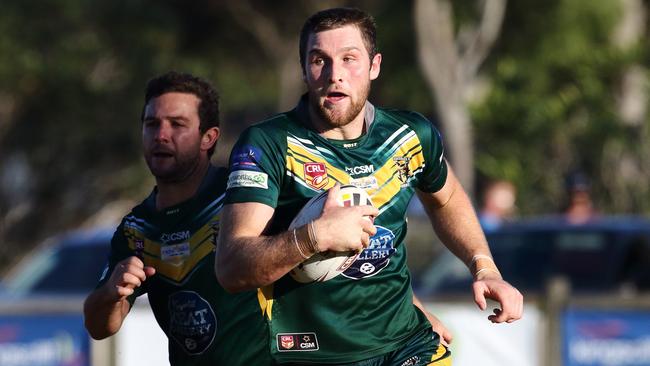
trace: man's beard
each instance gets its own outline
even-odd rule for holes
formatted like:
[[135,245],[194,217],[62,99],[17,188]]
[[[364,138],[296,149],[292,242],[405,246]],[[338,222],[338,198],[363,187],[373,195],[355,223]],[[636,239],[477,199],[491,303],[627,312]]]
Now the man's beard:
[[164,169],[156,168],[152,166],[151,162],[147,159],[147,163],[152,174],[156,179],[158,181],[164,183],[179,183],[184,181],[194,173],[199,165],[199,155],[176,155],[174,163],[171,167]]
[[319,97],[312,92],[310,94],[309,93],[312,105],[316,107],[315,110],[319,117],[331,127],[341,127],[350,123],[362,110],[368,97],[370,89],[369,83],[361,92],[358,99],[354,100],[350,97],[350,106],[342,113],[336,109],[331,110],[325,107],[320,101]]

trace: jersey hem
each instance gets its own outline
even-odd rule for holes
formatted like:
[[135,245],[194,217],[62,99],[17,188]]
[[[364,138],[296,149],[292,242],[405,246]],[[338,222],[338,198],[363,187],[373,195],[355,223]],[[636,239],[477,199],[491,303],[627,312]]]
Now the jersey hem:
[[422,323],[414,328],[413,330],[403,337],[389,346],[384,346],[375,348],[359,353],[350,354],[334,357],[324,357],[321,355],[314,355],[314,359],[301,357],[304,353],[300,355],[279,354],[276,353],[273,358],[278,364],[287,363],[294,363],[298,362],[308,364],[329,364],[350,363],[357,362],[383,355],[395,351],[408,343],[409,339],[417,333],[431,326],[429,323]]

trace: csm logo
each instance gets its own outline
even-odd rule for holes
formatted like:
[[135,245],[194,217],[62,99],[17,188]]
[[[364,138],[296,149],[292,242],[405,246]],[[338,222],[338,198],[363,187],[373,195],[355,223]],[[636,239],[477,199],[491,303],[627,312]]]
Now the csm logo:
[[160,239],[163,244],[166,244],[171,242],[175,242],[189,239],[191,235],[189,229],[188,231],[184,231],[171,233],[166,233],[162,234]]
[[374,165],[360,165],[362,166],[349,167],[345,167],[345,169],[346,173],[353,176],[356,175],[365,174],[369,174],[374,172]]

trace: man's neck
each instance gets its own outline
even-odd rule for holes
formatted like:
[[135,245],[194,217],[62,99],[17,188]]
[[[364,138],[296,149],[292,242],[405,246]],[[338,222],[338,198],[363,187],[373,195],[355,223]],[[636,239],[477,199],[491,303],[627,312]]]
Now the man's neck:
[[311,124],[313,128],[322,136],[328,139],[339,140],[351,140],[360,137],[365,131],[366,125],[365,120],[366,110],[366,106],[363,107],[358,115],[350,122],[342,126],[332,127],[328,122],[324,121],[311,105],[308,107]]
[[165,182],[157,181],[156,208],[158,211],[178,204],[188,200],[196,194],[209,168],[210,164],[209,160],[205,159],[198,164],[196,168],[187,178],[180,182]]

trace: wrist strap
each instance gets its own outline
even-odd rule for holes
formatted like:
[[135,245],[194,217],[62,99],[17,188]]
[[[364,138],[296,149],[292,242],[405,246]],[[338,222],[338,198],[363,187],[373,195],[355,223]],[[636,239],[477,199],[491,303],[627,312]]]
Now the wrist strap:
[[310,257],[306,255],[305,255],[300,246],[298,241],[296,231],[297,233],[297,229],[293,229],[292,235],[293,233],[293,241],[297,249],[300,254],[304,259],[308,259]]

